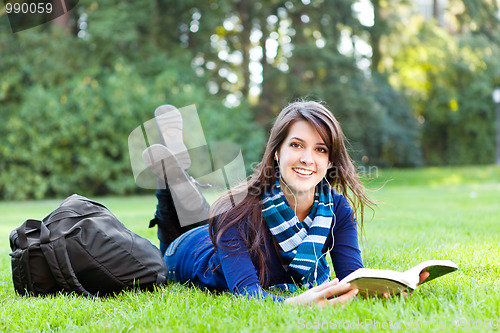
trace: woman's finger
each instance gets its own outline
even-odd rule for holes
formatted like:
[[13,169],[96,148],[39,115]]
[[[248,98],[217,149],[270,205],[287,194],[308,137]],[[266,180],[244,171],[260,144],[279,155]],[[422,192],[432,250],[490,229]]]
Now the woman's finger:
[[344,284],[337,284],[333,286],[330,287],[332,288],[325,289],[320,295],[325,298],[330,298],[334,296],[341,295],[349,291],[351,287],[351,283],[345,283],[347,284],[342,283]]
[[342,295],[328,300],[329,303],[332,304],[343,304],[351,300],[359,293],[359,289],[353,289]]
[[325,282],[313,288],[310,289],[313,290],[317,292],[324,290],[329,287],[337,285],[339,281],[338,278],[335,278],[335,279],[331,281]]
[[423,271],[425,272],[421,272],[419,276],[419,284],[420,284],[429,277],[430,273],[427,271]]

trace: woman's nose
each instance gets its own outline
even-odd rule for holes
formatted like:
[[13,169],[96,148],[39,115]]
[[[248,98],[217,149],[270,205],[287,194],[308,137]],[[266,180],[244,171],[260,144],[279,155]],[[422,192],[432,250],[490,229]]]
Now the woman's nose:
[[311,153],[308,149],[304,149],[301,156],[300,161],[302,163],[308,164],[312,164],[314,162],[312,156],[312,151]]

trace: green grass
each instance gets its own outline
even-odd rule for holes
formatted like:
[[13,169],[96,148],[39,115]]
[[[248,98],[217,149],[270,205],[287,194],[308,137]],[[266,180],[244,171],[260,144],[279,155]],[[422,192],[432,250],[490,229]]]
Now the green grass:
[[[28,218],[42,218],[56,207],[60,200],[28,202],[0,202],[0,300],[2,304],[0,319],[0,331],[11,332],[39,331],[118,332],[179,332],[228,331],[285,332],[327,330],[334,331],[338,325],[344,325],[343,331],[365,332],[361,324],[366,324],[366,331],[380,327],[382,331],[455,331],[458,327],[465,331],[492,331],[492,324],[500,325],[500,167],[490,167],[430,168],[414,170],[380,170],[369,184],[370,194],[378,203],[374,219],[367,218],[362,246],[364,263],[366,267],[404,270],[422,261],[432,259],[450,259],[459,265],[459,271],[422,285],[407,299],[397,297],[390,299],[358,299],[343,307],[296,307],[257,300],[245,300],[227,293],[217,294],[175,284],[151,293],[130,291],[112,298],[92,300],[73,296],[58,296],[39,298],[19,297],[12,288],[8,239],[9,232]],[[144,197],[96,198],[109,208],[132,230],[156,243],[155,231],[146,227],[155,207],[154,194]]]

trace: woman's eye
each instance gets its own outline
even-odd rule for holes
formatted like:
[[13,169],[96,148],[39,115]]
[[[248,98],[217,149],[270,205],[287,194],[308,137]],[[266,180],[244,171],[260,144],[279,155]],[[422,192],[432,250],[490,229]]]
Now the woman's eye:
[[327,153],[328,151],[324,148],[318,148],[317,150],[322,153]]
[[290,146],[294,148],[299,148],[300,146],[300,144],[298,143],[291,143]]

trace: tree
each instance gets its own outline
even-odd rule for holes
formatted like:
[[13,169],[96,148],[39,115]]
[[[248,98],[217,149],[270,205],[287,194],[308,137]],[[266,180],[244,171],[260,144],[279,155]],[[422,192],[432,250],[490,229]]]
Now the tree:
[[423,124],[422,135],[422,144],[425,160],[430,164],[457,164],[490,163],[494,160],[494,118],[491,94],[497,74],[500,70],[496,56],[500,51],[497,45],[491,43],[485,35],[467,34],[456,37],[449,34],[445,29],[438,27],[431,22],[415,21],[406,35],[410,36],[408,43],[403,45],[400,51],[394,58],[394,70],[390,81],[401,89],[405,89],[417,115]]

